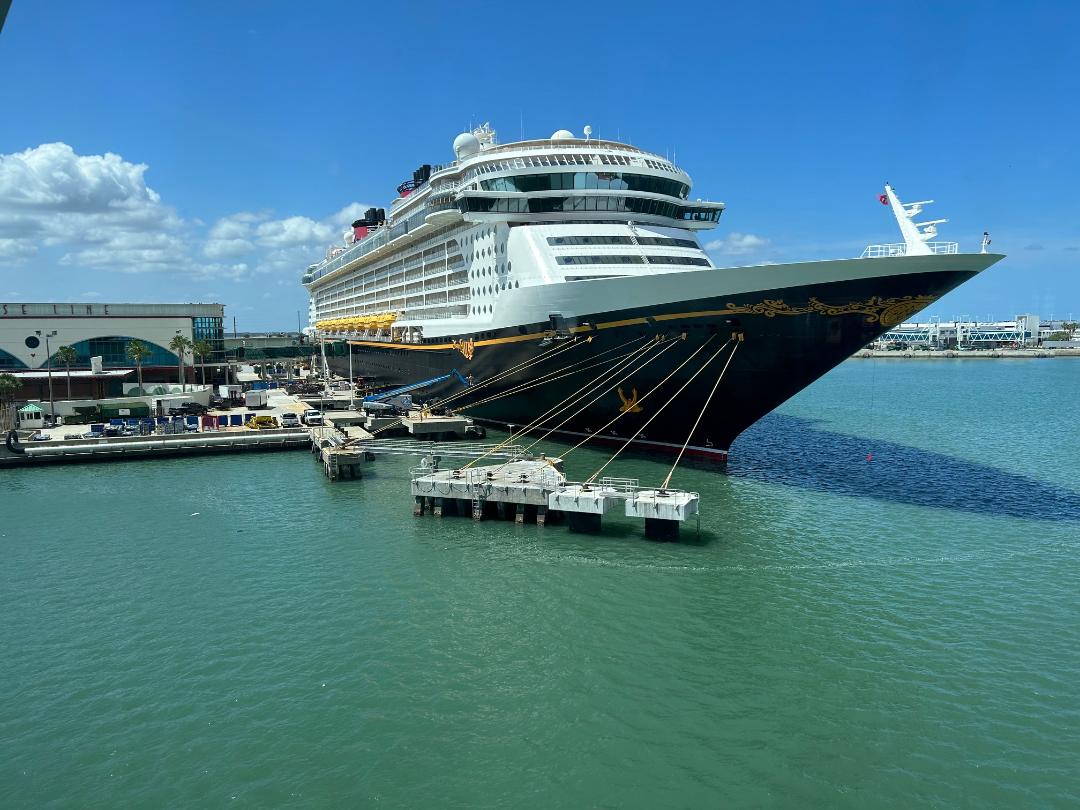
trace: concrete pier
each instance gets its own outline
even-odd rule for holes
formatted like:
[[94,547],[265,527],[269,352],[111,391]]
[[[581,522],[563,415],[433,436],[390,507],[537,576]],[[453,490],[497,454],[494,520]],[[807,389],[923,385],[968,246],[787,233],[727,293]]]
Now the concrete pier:
[[[331,481],[344,480],[354,480],[362,478],[362,466],[374,459],[361,440],[345,438],[337,427],[314,427],[310,431],[312,453],[317,455],[326,475]],[[363,430],[355,427],[348,430]]]
[[435,470],[425,467],[414,470],[410,489],[414,498],[433,497],[442,502],[439,515],[450,513],[449,503],[454,502],[453,510],[458,512],[460,505],[467,505],[467,510],[460,511],[478,521],[488,517],[524,523],[530,515],[535,514],[539,523],[546,521],[548,509],[548,497],[565,480],[560,459],[541,459],[537,460],[517,460],[504,463],[457,470]]
[[576,533],[598,533],[601,529],[602,516],[616,507],[621,499],[618,492],[614,487],[588,484],[571,484],[560,488],[549,496],[548,507],[566,514],[569,530]]
[[409,435],[419,438],[429,438],[437,441],[457,437],[463,437],[469,424],[465,417],[457,416],[422,416],[417,412],[412,412],[409,416],[401,419],[401,424]]
[[220,453],[290,449],[303,449],[309,440],[307,431],[302,429],[275,429],[267,430],[233,432],[76,439],[50,443],[19,442],[9,437],[0,450],[0,466],[22,466],[44,463],[60,463],[169,457]]
[[638,490],[625,501],[625,514],[629,517],[645,518],[645,535],[651,539],[664,540],[675,540],[679,538],[680,524],[689,518],[698,514],[700,496],[696,493],[674,490]]
[[658,540],[677,540],[682,523],[698,514],[699,494],[680,490],[642,489],[636,479],[605,477],[596,482],[572,483],[566,481],[560,459],[518,459],[502,464],[454,470],[433,469],[428,459],[423,466],[413,470],[410,490],[414,500],[414,515],[432,514],[441,517],[445,514],[471,515],[473,520],[496,519],[522,524],[533,522],[540,526],[565,519],[570,532],[595,534],[602,531],[602,516],[615,511],[644,520],[646,537]]

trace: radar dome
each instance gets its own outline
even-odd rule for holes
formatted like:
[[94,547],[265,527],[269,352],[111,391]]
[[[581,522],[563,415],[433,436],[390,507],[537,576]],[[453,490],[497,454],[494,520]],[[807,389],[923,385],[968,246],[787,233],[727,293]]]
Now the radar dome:
[[574,139],[574,135],[569,131],[565,129],[561,129],[552,134],[550,140],[570,140]]
[[453,149],[457,158],[462,159],[469,157],[478,153],[481,145],[479,139],[471,133],[466,132],[458,135],[453,142]]

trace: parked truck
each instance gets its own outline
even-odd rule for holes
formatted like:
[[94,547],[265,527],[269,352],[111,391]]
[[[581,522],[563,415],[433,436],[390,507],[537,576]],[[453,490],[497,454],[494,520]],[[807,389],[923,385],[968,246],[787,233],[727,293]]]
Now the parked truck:
[[269,399],[269,392],[266,390],[250,390],[244,393],[244,405],[249,409],[267,408]]

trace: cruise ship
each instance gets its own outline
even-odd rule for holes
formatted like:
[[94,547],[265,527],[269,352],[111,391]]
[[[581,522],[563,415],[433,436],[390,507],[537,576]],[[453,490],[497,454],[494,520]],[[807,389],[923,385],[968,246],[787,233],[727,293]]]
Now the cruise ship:
[[[501,143],[487,123],[453,140],[454,160],[444,165],[423,164],[400,186],[388,210],[371,208],[301,279],[309,293],[312,330],[320,342],[347,346],[349,355],[329,354],[333,370],[396,385],[447,377],[416,394],[424,402],[448,400],[478,421],[521,427],[551,412],[543,426],[604,441],[632,441],[641,448],[726,459],[732,441],[747,427],[862,347],[1000,259],[999,253],[960,253],[956,243],[932,241],[942,220],[914,221],[930,201],[903,203],[887,183],[879,199],[894,213],[904,242],[869,246],[860,258],[734,267],[717,267],[702,246],[701,233],[718,227],[725,204],[691,199],[692,178],[672,160],[625,143],[559,130],[546,139]],[[476,387],[476,396],[461,390],[463,377]],[[590,395],[566,402],[580,388]]]

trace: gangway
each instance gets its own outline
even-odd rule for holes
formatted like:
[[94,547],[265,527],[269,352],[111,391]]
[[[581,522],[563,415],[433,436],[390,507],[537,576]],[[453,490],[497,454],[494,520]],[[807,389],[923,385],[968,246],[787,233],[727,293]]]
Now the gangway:
[[453,369],[450,373],[403,386],[387,391],[363,397],[362,402],[380,402],[391,398],[446,381],[456,376],[459,381],[468,388],[471,384],[457,369]]
[[347,445],[350,449],[362,450],[369,453],[389,455],[419,455],[427,457],[451,457],[457,459],[467,459],[484,457],[511,460],[527,457],[522,445],[502,445],[490,443],[481,444],[461,441],[447,442],[421,441],[423,440],[370,439],[372,440],[355,440]]

